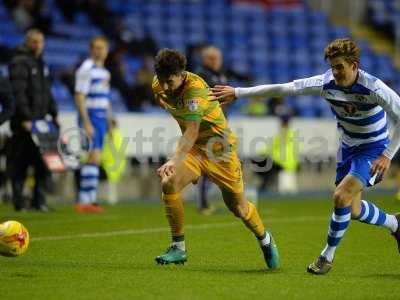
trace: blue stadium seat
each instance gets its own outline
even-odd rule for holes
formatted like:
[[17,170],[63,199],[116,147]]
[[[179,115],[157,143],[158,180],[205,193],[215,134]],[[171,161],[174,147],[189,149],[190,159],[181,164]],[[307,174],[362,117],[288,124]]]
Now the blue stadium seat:
[[171,2],[166,5],[165,4],[164,13],[165,15],[171,18],[178,18],[183,16],[185,10],[185,6],[183,3],[179,2]]
[[332,27],[331,30],[330,35],[331,39],[341,38],[350,37],[350,34],[347,28],[346,27],[336,26],[337,27]]
[[14,23],[11,19],[6,19],[3,19],[0,24],[1,24],[1,34],[4,35],[17,35],[21,33],[21,32]]
[[0,43],[6,46],[11,47],[15,47],[19,45],[23,42],[24,38],[22,34],[12,34],[2,33],[0,36]]
[[55,23],[64,23],[65,21],[65,19],[62,13],[59,9],[53,9],[51,12],[51,18],[53,22],[53,23],[57,24]]
[[194,2],[187,4],[184,11],[184,17],[188,19],[201,18],[203,18],[205,14],[205,11],[202,5],[197,4],[199,3],[192,3]]
[[83,13],[77,13],[74,18],[74,22],[80,25],[81,25],[85,26],[90,25],[90,21],[87,14]]
[[315,110],[318,117],[327,118],[333,118],[333,112],[332,114],[331,108],[329,104],[324,98],[320,97],[313,97],[315,106]]
[[205,42],[207,37],[206,38],[206,34],[204,32],[198,31],[199,32],[194,32],[187,37],[187,39],[183,40],[182,41],[183,44],[187,43],[190,44],[199,44]]
[[59,111],[65,111],[69,112],[76,111],[76,110],[73,98],[66,86],[56,79],[52,84],[51,91],[54,98],[57,103]]
[[328,18],[325,12],[319,11],[310,10],[308,14],[307,15],[308,24],[315,26],[320,26],[324,25],[328,23]]
[[89,51],[89,45],[88,41],[84,40],[75,40],[56,38],[50,37],[46,39],[45,48],[46,52],[55,53],[67,53],[65,54],[71,53],[81,55],[87,55]]
[[297,101],[293,101],[294,108],[297,114],[302,117],[316,117],[318,116],[318,112],[316,108],[315,107],[317,101],[320,100],[320,101],[323,99],[316,99],[315,97],[307,96],[302,96],[300,97],[295,97]]
[[54,53],[45,51],[44,55],[44,59],[45,61],[49,66],[50,67],[54,69],[59,69],[66,68],[66,66],[71,67],[75,66],[79,61],[80,60],[80,56],[75,54],[66,53],[62,54]]
[[157,1],[149,1],[145,3],[144,2],[141,8],[141,10],[144,14],[148,16],[150,15],[159,16],[163,13],[162,4]]

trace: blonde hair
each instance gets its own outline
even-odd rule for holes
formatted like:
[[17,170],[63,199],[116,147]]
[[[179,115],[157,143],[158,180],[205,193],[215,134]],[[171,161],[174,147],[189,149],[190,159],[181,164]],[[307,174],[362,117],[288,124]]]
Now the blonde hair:
[[105,42],[108,47],[109,44],[108,39],[104,36],[97,36],[93,37],[90,41],[89,46],[90,44],[90,48],[92,48],[93,47],[95,42],[97,41],[101,41]]

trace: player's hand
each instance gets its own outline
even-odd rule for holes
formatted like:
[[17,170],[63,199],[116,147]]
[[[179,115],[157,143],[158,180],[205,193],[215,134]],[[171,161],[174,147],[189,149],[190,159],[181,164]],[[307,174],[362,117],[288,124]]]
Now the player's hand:
[[84,128],[86,133],[89,138],[92,138],[94,134],[94,129],[91,123],[89,122],[84,122]]
[[26,131],[30,132],[32,129],[32,121],[24,121],[22,122],[22,126]]
[[168,161],[160,167],[157,171],[158,176],[162,177],[167,176],[167,177],[172,176],[175,172],[176,168],[176,164],[175,161],[171,160]]
[[381,175],[382,176],[384,176],[391,164],[391,160],[384,155],[381,155],[373,162],[370,170],[371,174],[375,174],[377,173]]
[[155,101],[160,107],[165,108],[166,106],[166,100],[165,102],[164,97],[159,94],[155,95]]
[[222,104],[227,104],[231,102],[236,99],[234,87],[229,86],[225,86],[217,85],[212,88],[211,89],[211,95],[215,97],[215,100],[217,100]]

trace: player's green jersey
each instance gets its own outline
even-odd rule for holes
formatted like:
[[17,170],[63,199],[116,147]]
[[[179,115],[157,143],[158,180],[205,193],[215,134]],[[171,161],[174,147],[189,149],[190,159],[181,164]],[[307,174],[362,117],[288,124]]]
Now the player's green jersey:
[[165,93],[156,76],[154,77],[152,87],[154,94],[161,106],[169,112],[175,119],[178,123],[183,133],[185,129],[182,121],[196,121],[200,122],[199,135],[194,145],[207,152],[211,149],[214,154],[226,152],[236,149],[236,138],[232,131],[230,130],[226,119],[218,101],[212,99],[207,83],[199,76],[193,73],[185,72],[185,77],[182,86],[175,96],[169,96]]

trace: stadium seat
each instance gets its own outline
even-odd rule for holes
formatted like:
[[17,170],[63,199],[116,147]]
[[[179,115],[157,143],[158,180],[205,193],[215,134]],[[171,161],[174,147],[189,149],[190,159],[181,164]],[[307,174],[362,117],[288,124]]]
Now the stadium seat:
[[69,112],[76,111],[76,110],[73,98],[66,86],[61,83],[60,81],[56,80],[52,82],[52,90],[51,88],[52,94],[53,96],[58,105],[59,110]]
[[114,113],[122,113],[127,112],[127,109],[124,101],[121,95],[117,89],[112,88],[110,92],[110,96],[112,108]]
[[79,55],[67,53],[61,54],[56,53],[52,52],[47,52],[45,51],[44,55],[44,59],[45,61],[49,66],[50,67],[54,69],[61,69],[66,68],[66,66],[70,67],[76,65],[80,59]]
[[10,33],[12,34],[2,33],[0,36],[0,40],[1,44],[12,48],[17,46],[21,44],[23,42],[24,38],[22,34],[16,34]]

